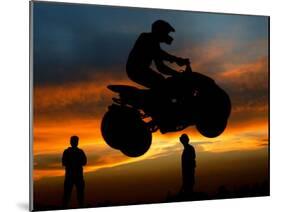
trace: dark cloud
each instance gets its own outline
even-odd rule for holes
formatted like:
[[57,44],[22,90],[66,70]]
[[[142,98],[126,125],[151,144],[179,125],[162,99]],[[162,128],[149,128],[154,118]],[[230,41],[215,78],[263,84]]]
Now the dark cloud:
[[74,117],[79,116],[79,118],[93,118],[93,119],[101,117],[101,115],[105,113],[107,109],[106,105],[110,105],[111,101],[111,98],[106,96],[102,94],[99,97],[88,94],[89,95],[83,95],[85,96],[69,102],[69,103],[61,105],[54,102],[51,104],[45,107],[46,106],[41,107],[39,106],[35,107],[35,112],[34,114],[35,118],[40,118],[45,117],[50,118],[54,121],[57,120],[61,120],[65,119],[69,117]]
[[34,12],[34,79],[36,84],[57,83],[84,80],[93,72],[97,72],[105,68],[124,63],[126,61],[129,50],[131,48],[134,36],[131,36],[131,31],[123,32],[119,30],[113,30],[114,23],[114,19],[101,15],[103,10],[102,8],[68,5],[46,4],[36,4]]
[[[107,91],[106,86],[111,83],[127,83],[126,78],[125,65],[128,54],[140,32],[149,31],[151,23],[158,19],[164,19],[171,23],[176,30],[174,34],[175,41],[172,46],[163,45],[162,47],[172,53],[191,58],[194,70],[212,77],[231,97],[233,111],[231,118],[234,122],[261,116],[267,119],[268,91],[268,30],[267,17],[216,14],[162,10],[153,10],[134,8],[112,7],[105,7],[89,5],[81,5],[46,3],[35,3],[34,14],[34,68],[35,96],[34,101],[35,119],[45,117],[54,120],[76,117],[101,118],[110,103],[114,94]],[[73,94],[73,87],[81,85],[80,91]],[[43,92],[37,92],[46,88],[54,88]],[[83,86],[86,82],[93,86]]]
[[61,162],[61,160],[62,154],[41,154],[39,155],[35,155],[34,158],[34,169],[39,170],[48,170],[61,169],[63,168]]
[[257,58],[256,60],[229,70],[217,77],[219,84],[226,90],[230,97],[232,102],[233,114],[236,114],[231,119],[238,121],[250,119],[255,118],[259,118],[268,119],[268,99],[269,101],[268,78],[269,75],[268,70],[268,57]]
[[[125,63],[130,50],[134,42],[140,33],[145,31],[149,31],[152,22],[158,19],[164,19],[171,23],[176,29],[174,44],[170,47],[167,46],[163,47],[174,52],[183,49],[194,49],[194,47],[203,47],[208,41],[216,38],[222,40],[236,35],[235,39],[243,40],[244,43],[250,40],[258,38],[267,38],[267,19],[263,17],[227,15],[177,11],[152,9],[129,8],[123,7],[112,7],[89,5],[69,4],[36,2],[34,8],[34,81],[36,85],[49,84],[59,84],[67,82],[80,81],[86,80],[95,73],[103,71],[109,67],[122,66],[121,72],[125,72]],[[195,60],[201,60],[199,53],[192,58]],[[214,70],[217,66],[213,60],[213,64],[209,64]],[[114,70],[113,71],[120,72],[120,70]]]

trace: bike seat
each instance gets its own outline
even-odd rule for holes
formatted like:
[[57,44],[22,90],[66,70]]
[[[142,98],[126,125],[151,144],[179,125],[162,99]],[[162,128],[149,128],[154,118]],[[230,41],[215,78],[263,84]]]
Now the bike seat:
[[114,92],[118,93],[132,91],[136,91],[141,90],[137,88],[132,86],[126,85],[110,85],[106,87],[108,88],[108,89]]

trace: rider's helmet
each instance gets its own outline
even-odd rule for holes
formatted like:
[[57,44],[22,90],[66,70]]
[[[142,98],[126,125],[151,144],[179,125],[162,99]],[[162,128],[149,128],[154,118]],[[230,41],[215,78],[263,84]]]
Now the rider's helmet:
[[159,42],[163,42],[167,44],[171,44],[173,40],[174,39],[170,36],[169,35],[170,32],[175,32],[175,30],[168,22],[161,20],[156,20],[152,25],[152,33],[158,38]]

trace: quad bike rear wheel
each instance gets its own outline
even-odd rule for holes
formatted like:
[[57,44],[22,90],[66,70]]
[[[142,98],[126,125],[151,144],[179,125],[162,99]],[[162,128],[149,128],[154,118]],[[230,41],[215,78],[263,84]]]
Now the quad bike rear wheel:
[[137,110],[124,106],[112,105],[106,113],[103,118],[101,126],[102,135],[107,144],[113,148],[120,150],[121,152],[130,157],[137,157],[143,155],[150,148],[152,137],[151,133],[145,122],[141,119],[141,115]]

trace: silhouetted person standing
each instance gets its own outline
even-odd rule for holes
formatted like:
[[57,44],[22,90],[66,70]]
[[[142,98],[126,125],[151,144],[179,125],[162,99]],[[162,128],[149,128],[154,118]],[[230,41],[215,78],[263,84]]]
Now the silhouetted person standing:
[[196,158],[196,154],[193,146],[189,144],[189,138],[186,134],[182,134],[180,138],[180,142],[183,144],[184,148],[182,155],[182,181],[183,179],[182,190],[183,194],[188,196],[189,195],[193,193],[193,188],[195,181],[195,176]]
[[71,136],[70,141],[71,147],[67,148],[64,152],[63,154],[62,161],[63,166],[65,166],[65,176],[64,187],[63,206],[67,208],[70,200],[72,190],[74,185],[76,186],[77,198],[79,206],[79,207],[83,207],[84,203],[84,188],[85,186],[83,174],[83,166],[85,166],[87,162],[87,159],[85,154],[83,150],[78,148],[78,144],[79,138],[78,136]]
[[[146,87],[150,88],[160,84],[165,78],[162,74],[167,75],[174,75],[178,73],[178,72],[165,65],[162,61],[175,62],[181,66],[186,65],[190,60],[181,58],[171,55],[164,51],[160,47],[160,43],[165,43],[170,45],[174,39],[168,34],[171,32],[175,32],[175,30],[170,24],[165,21],[161,20],[157,20],[152,24],[152,28],[151,32],[143,33],[140,35],[135,43],[133,48],[130,53],[128,58],[126,68],[128,76],[131,80]],[[157,68],[158,72],[150,68],[153,60]]]

